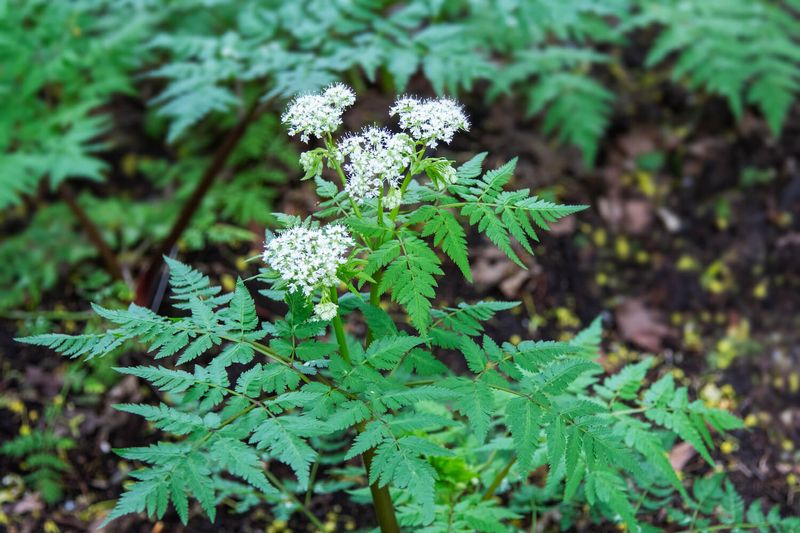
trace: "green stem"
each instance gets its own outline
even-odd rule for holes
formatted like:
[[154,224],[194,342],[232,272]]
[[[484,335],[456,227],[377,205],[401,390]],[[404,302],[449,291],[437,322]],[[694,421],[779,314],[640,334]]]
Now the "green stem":
[[[372,497],[378,523],[382,533],[400,533],[400,529],[396,518],[394,506],[387,485],[380,487],[377,481],[369,487]],[[368,449],[362,456],[368,477],[371,470],[372,461],[374,456],[374,449]]]
[[313,463],[310,474],[310,479],[308,484],[308,488],[304,500],[304,504],[309,507],[313,494],[313,490],[315,485],[316,477],[319,467],[319,459]]
[[[412,176],[410,172],[409,172],[404,179],[400,189],[400,193],[401,199],[404,194],[410,183]],[[392,222],[395,222],[400,210],[400,205],[398,205],[394,208],[393,208],[390,214],[390,218]]]
[[[341,165],[335,156],[331,157],[335,152],[332,136],[328,133],[326,141],[326,146],[330,155],[327,159],[329,164],[331,164],[338,175],[342,184],[343,188],[346,187],[347,181],[343,171]],[[349,200],[354,212],[358,218],[361,218],[361,212],[353,198],[348,195]]]
[[[423,159],[425,152],[424,144],[421,149],[416,152],[415,161],[411,163],[408,171],[400,187],[400,194],[401,200],[410,183],[412,178],[412,170],[418,162]],[[399,213],[400,205],[391,210],[390,217],[391,221],[394,223]]]
[[[379,288],[380,282],[382,278],[382,272],[378,271],[374,277],[375,282],[371,285],[370,290],[369,303],[374,307],[380,308],[380,299]],[[373,338],[373,333],[371,329],[368,329],[366,339],[366,347],[368,347],[374,339]]]
[[515,463],[517,458],[514,455],[508,462],[504,468],[497,474],[484,494],[481,500],[490,500]]
[[[332,322],[341,357],[346,362],[348,366],[352,366],[348,347],[344,331],[343,323],[338,308],[337,313]],[[331,302],[338,305],[338,294],[336,288],[330,288],[330,294]]]
[[270,482],[296,504],[303,513],[313,524],[319,531],[325,531],[327,530],[324,524],[292,493],[285,487],[280,482],[272,473],[265,469],[265,473]]
[[[399,533],[400,531],[396,516],[393,502],[387,486],[380,487],[377,482],[370,485],[370,490],[372,497],[378,523],[381,529],[382,533]],[[378,272],[375,277],[375,281],[370,288],[370,304],[376,307],[380,307],[380,295],[378,289],[382,273]],[[375,453],[374,448],[366,451],[362,456],[368,478],[369,478],[373,458]],[[366,341],[367,348],[372,341],[374,336],[372,331],[368,329]]]

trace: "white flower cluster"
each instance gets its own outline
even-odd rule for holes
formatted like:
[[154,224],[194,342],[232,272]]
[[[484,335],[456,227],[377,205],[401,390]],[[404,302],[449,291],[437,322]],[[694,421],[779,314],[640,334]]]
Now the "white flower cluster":
[[331,320],[337,315],[338,309],[338,305],[332,302],[320,302],[314,306],[314,312],[316,316],[321,320]]
[[342,124],[342,114],[346,108],[352,105],[355,100],[355,94],[350,88],[340,83],[327,87],[322,93],[302,95],[295,98],[281,118],[282,122],[288,125],[290,135],[300,134],[302,142],[308,142],[309,137],[321,138],[324,134],[334,132]]
[[383,199],[383,207],[389,210],[392,210],[400,206],[402,202],[402,194],[399,189],[395,188],[391,188],[385,195]]
[[387,130],[373,126],[363,129],[361,133],[347,137],[339,145],[340,155],[348,157],[349,161],[343,166],[348,176],[346,189],[350,196],[357,201],[378,196],[385,184],[388,188],[395,188],[402,178],[403,171],[410,163],[415,149],[410,137],[405,134],[394,134]]
[[273,269],[287,282],[289,291],[301,291],[309,297],[316,288],[334,287],[338,283],[337,270],[346,261],[349,248],[355,244],[345,227],[340,224],[333,224],[320,228],[295,227],[284,231],[277,237],[265,244],[264,261]]
[[455,133],[459,130],[468,130],[470,125],[462,106],[454,100],[447,98],[428,99],[422,100],[411,97],[405,97],[396,101],[390,112],[391,116],[398,116],[400,127],[408,132],[415,140],[424,142],[428,147],[435,148],[439,142],[450,143]]

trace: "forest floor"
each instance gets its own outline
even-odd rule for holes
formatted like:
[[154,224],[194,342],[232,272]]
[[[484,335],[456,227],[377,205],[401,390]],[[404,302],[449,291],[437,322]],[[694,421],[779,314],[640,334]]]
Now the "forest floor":
[[[791,119],[780,141],[771,140],[763,123],[747,116],[737,125],[718,101],[688,104],[686,96],[661,90],[639,101],[623,101],[593,169],[585,167],[574,150],[556,147],[537,132],[538,125],[521,117],[515,102],[467,102],[475,127],[450,146],[450,157],[461,162],[481,151],[489,151],[489,167],[519,155],[518,171],[510,188],[528,188],[558,201],[591,205],[588,210],[557,223],[527,260],[528,270],[520,269],[480,237],[470,236],[475,283],[469,286],[454,275],[442,278],[440,304],[488,298],[522,301],[519,311],[498,317],[490,326],[497,338],[546,339],[568,337],[600,314],[606,319],[602,364],[610,371],[651,353],[658,360],[653,375],[669,372],[710,405],[728,408],[744,419],[747,429],[735,432],[716,451],[717,467],[726,471],[747,502],[759,498],[789,514],[800,514],[800,179],[800,122]],[[12,340],[18,323],[0,320],[0,436],[12,436],[36,422],[54,401],[64,403],[59,430],[73,435],[78,444],[65,453],[69,463],[64,501],[48,507],[38,495],[23,490],[20,478],[25,469],[15,460],[0,456],[0,525],[16,531],[82,531],[96,528],[120,491],[126,466],[110,450],[154,440],[139,418],[112,410],[111,404],[144,399],[153,393],[130,376],[92,394],[65,395],[65,380],[82,378],[53,352],[21,346]],[[223,513],[215,526],[203,526],[198,518],[185,530],[172,513],[155,526],[136,517],[116,524],[113,531],[281,531],[264,511],[253,511],[244,518]],[[334,499],[316,498],[311,510],[332,522],[336,531],[371,525],[371,510]],[[254,241],[249,249],[213,251],[180,258],[219,279],[243,274],[228,259],[257,254],[262,243]],[[304,214],[314,207],[306,184],[294,181],[284,185],[278,210]],[[355,126],[382,118],[390,100],[374,93],[346,116]],[[704,474],[711,468],[689,448],[679,445],[669,455],[674,466],[688,476]],[[79,310],[88,307],[74,295],[55,292],[47,295],[48,306]],[[68,331],[81,326],[72,319],[61,324]],[[293,518],[292,529],[305,530],[303,523]]]

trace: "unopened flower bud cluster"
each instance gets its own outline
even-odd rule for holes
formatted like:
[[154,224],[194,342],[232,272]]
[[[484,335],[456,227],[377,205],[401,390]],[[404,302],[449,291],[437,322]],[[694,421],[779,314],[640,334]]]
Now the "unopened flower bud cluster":
[[389,210],[392,210],[400,206],[402,201],[402,195],[399,189],[395,188],[391,188],[386,194],[383,200],[383,207]]
[[334,287],[338,283],[337,270],[347,259],[349,250],[355,243],[343,225],[339,224],[332,224],[319,228],[296,227],[284,231],[277,237],[267,242],[263,260],[273,269],[278,272],[281,278],[287,282],[287,288],[291,291],[301,291],[309,297],[315,289]]
[[338,305],[334,303],[329,301],[324,301],[326,302],[321,302],[314,306],[314,313],[318,319],[327,321],[333,319],[337,315],[338,309]]

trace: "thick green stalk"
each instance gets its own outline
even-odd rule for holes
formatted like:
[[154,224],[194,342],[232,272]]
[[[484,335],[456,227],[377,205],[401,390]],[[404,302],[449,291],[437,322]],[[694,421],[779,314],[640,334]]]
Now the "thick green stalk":
[[[375,282],[371,285],[370,290],[370,295],[369,299],[370,303],[373,307],[380,307],[380,302],[379,287],[382,277],[382,272],[378,271],[374,276]],[[368,329],[366,339],[366,347],[369,347],[373,339],[373,334],[371,330],[372,329]]]
[[[382,533],[400,533],[399,525],[396,518],[394,506],[387,486],[380,487],[377,482],[370,485],[370,489],[378,523]],[[352,364],[349,357],[349,350],[346,343],[342,321],[338,313],[332,322],[340,353],[342,357],[348,364]],[[367,475],[369,477],[375,449],[369,449],[362,456]],[[372,305],[379,305],[379,297],[376,283],[370,290],[370,301]],[[338,304],[338,295],[335,289],[331,289],[331,301]],[[372,332],[367,332],[367,346],[372,341]]]
[[484,501],[489,500],[493,497],[496,491],[499,487],[505,478],[516,461],[516,456],[512,457],[502,470],[497,474],[484,494],[482,498]]
[[[404,179],[401,185],[400,192],[401,197],[405,192],[409,185],[412,177],[411,173],[409,172]],[[399,213],[400,205],[393,208],[390,214],[390,218],[393,223],[395,221]]]
[[[379,487],[377,482],[369,486],[372,496],[379,524],[383,533],[395,533],[400,531],[395,514],[394,506],[387,486]],[[370,289],[370,304],[376,307],[380,307],[380,295],[378,289],[381,278],[381,271],[375,277],[375,282]],[[362,455],[367,474],[369,475],[374,454],[374,449],[370,449]],[[373,339],[372,330],[368,330],[366,342],[368,347]]]
[[[400,533],[400,529],[396,518],[394,506],[388,488],[388,484],[380,488],[377,482],[369,486],[372,497],[378,523],[382,533]],[[372,461],[374,454],[374,449],[368,449],[362,456],[368,476],[371,469]]]

